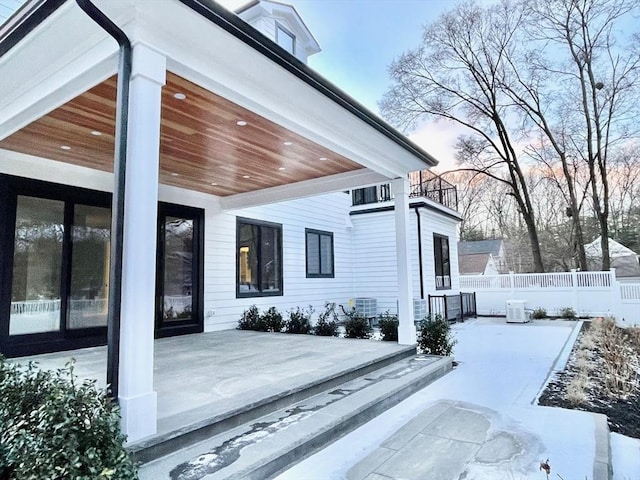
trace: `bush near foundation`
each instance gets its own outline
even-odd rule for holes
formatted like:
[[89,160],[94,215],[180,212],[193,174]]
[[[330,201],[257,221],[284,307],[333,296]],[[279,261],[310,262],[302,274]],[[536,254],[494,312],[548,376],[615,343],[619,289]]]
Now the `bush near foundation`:
[[285,325],[285,332],[293,334],[310,334],[312,331],[311,318],[314,310],[311,305],[306,310],[298,307],[296,309],[289,312],[289,317]]
[[430,313],[421,324],[418,333],[418,346],[421,352],[426,354],[446,356],[451,356],[453,352],[453,348],[457,342],[452,336],[451,329],[448,321],[439,314],[432,316]]
[[572,307],[565,307],[561,309],[560,308],[559,314],[561,318],[566,319],[573,320],[577,319],[577,315],[575,311]]
[[372,330],[368,320],[357,312],[355,308],[353,308],[349,311],[345,311],[345,322],[344,320],[345,334],[346,338],[368,338],[368,337]]
[[320,314],[313,331],[315,335],[322,336],[338,336],[338,329],[337,314],[335,311],[335,303],[326,303],[324,312]]
[[542,307],[537,307],[531,314],[531,318],[534,319],[542,319],[547,318],[547,313],[546,309]]
[[123,446],[125,438],[120,432],[120,419],[119,408],[107,396],[105,391],[96,389],[95,382],[78,382],[73,375],[73,364],[68,364],[66,368],[55,371],[40,371],[33,362],[24,368],[8,362],[0,355],[0,479],[28,479],[129,480],[138,478],[136,465]]
[[250,308],[244,311],[240,320],[239,320],[237,329],[242,330],[267,331],[267,328],[265,324],[263,324],[259,311],[256,305],[252,305]]
[[265,327],[264,331],[275,332],[281,332],[284,326],[284,323],[282,315],[275,307],[271,307],[260,316],[260,325]]
[[391,315],[388,311],[379,316],[378,322],[378,326],[382,335],[382,340],[387,341],[398,341],[398,330],[399,322],[396,315]]

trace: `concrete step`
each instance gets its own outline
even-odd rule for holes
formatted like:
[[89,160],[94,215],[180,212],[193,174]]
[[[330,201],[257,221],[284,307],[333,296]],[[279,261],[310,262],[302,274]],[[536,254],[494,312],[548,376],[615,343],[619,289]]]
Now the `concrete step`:
[[451,370],[452,359],[422,355],[413,355],[328,388],[320,393],[220,433],[198,443],[143,465],[140,470],[140,480],[170,480],[266,479],[274,476],[390,408]]
[[322,392],[416,354],[416,346],[407,346],[388,353],[352,363],[348,366],[337,365],[322,376],[305,381],[291,383],[279,382],[272,384],[268,392],[252,391],[241,397],[232,397],[172,416],[161,420],[159,426],[160,433],[128,446],[138,461],[144,464],[178,450],[183,449],[216,435]]

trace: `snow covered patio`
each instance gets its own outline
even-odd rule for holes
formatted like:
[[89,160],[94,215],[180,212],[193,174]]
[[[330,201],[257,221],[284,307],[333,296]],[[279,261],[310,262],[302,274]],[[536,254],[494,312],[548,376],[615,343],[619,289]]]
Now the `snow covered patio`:
[[[550,478],[581,479],[598,480],[610,478],[620,480],[640,478],[640,441],[616,434],[611,435],[613,477],[609,477],[598,462],[608,459],[609,438],[602,420],[590,413],[534,405],[535,401],[551,370],[565,359],[565,349],[570,349],[578,322],[567,321],[535,321],[529,324],[505,324],[503,319],[486,318],[454,325],[454,331],[459,343],[455,346],[455,359],[461,363],[455,370],[363,426],[279,476],[277,480],[324,479],[438,478],[451,479],[466,474],[466,479],[543,479],[546,475],[539,468],[541,461],[548,459],[552,469]],[[473,439],[472,423],[462,424],[458,432],[441,432],[440,437],[451,441],[452,436],[476,444],[476,450],[491,444],[490,440],[513,439],[502,444],[512,452],[501,462],[489,462],[477,453],[456,473],[451,470],[460,453],[452,442],[440,450],[432,435],[438,426],[436,409],[450,413],[466,413],[488,423],[485,442]],[[407,466],[405,471],[391,471],[400,464]],[[420,466],[430,468],[427,476],[420,472]],[[447,421],[446,414],[440,418],[440,424]],[[449,475],[439,477],[438,471]],[[420,444],[428,446],[419,450]]]

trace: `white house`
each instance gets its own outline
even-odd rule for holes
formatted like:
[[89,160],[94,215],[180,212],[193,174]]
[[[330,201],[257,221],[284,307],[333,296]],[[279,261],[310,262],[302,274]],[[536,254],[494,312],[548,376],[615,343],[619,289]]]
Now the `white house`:
[[436,163],[435,159],[306,66],[306,58],[320,48],[292,6],[266,1],[254,2],[235,15],[207,0],[118,1],[98,0],[30,0],[0,28],[0,353],[11,356],[108,344],[108,378],[121,404],[124,431],[132,442],[155,433],[156,394],[153,390],[153,338],[234,328],[242,311],[252,304],[284,310],[311,304],[319,308],[327,301],[345,304],[357,297],[377,298],[377,310],[398,312],[400,343],[415,343],[414,303],[439,290],[458,292],[456,230],[460,218],[451,202],[435,201],[420,173]]

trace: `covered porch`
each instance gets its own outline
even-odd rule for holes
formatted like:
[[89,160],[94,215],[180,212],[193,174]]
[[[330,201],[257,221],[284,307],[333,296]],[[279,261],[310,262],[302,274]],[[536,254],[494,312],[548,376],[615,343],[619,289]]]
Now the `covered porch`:
[[[158,399],[158,413],[157,432],[154,436],[132,445],[132,449],[159,448],[160,452],[175,447],[174,441],[185,442],[182,436],[200,438],[228,427],[229,423],[242,423],[294,399],[301,399],[349,379],[413,354],[416,347],[402,346],[394,342],[387,342],[304,335],[266,333],[235,330],[222,331],[159,339],[154,341],[154,366],[153,387]],[[105,388],[107,357],[107,346],[89,348],[17,358],[12,361],[22,364],[37,361],[39,368],[52,370],[62,368],[72,361],[75,375],[81,380],[94,379],[99,387]]]
[[[167,361],[192,365],[194,355],[157,355],[163,345],[188,341],[180,337],[156,343],[158,202],[201,208],[208,223],[196,239],[205,253],[219,247],[210,220],[218,214],[393,180],[395,194],[399,299],[400,343],[414,344],[408,237],[408,173],[436,164],[433,158],[300,62],[214,2],[183,0],[148,2],[96,0],[95,4],[107,16],[100,26],[79,7],[91,2],[31,1],[0,33],[0,90],[11,93],[0,98],[0,175],[13,177],[0,187],[11,201],[3,204],[0,212],[3,249],[0,267],[3,276],[0,294],[0,344],[4,353],[18,352],[33,339],[38,344],[73,341],[92,343],[108,330],[108,346],[85,351],[105,372],[122,408],[123,428],[132,443],[166,430],[162,423],[173,415],[184,414],[184,401],[169,401],[178,389],[168,382],[166,394],[158,395],[164,384],[155,378]],[[11,324],[22,312],[13,310],[12,271],[17,198],[27,196],[32,186],[16,187],[22,180],[39,182],[64,204],[60,214],[68,227],[77,201],[75,189],[60,200],[57,185],[80,188],[92,207],[106,207],[91,192],[106,194],[111,202],[110,253],[108,259],[108,295],[104,297],[109,322],[91,329],[92,338],[80,336],[63,311],[44,331],[23,331]],[[210,293],[203,286],[212,269],[200,263],[193,272],[191,321],[182,333],[206,330],[203,318]],[[67,275],[51,296],[53,312],[74,308],[69,293],[73,286]],[[227,302],[243,302],[235,293],[231,275],[215,277],[216,288],[232,292]],[[103,28],[109,23],[129,39],[130,57]],[[207,368],[214,370],[226,361],[225,357],[207,358]],[[60,253],[70,269],[69,239]],[[204,335],[203,340],[232,333]],[[186,402],[198,405],[198,394]]]

